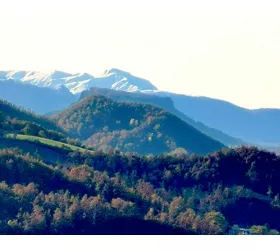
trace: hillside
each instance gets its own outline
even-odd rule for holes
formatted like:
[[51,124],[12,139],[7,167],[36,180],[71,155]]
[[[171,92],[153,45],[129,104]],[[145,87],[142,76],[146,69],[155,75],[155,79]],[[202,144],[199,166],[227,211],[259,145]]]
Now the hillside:
[[80,94],[80,100],[88,96],[98,94],[103,95],[116,101],[127,102],[134,102],[146,104],[150,104],[166,110],[170,113],[173,114],[181,119],[198,130],[202,132],[216,140],[219,141],[228,146],[237,146],[247,144],[240,140],[232,137],[218,130],[208,127],[201,122],[197,122],[187,116],[183,113],[177,110],[174,106],[174,104],[171,98],[145,94],[138,92],[132,92],[118,91],[110,89],[98,88],[92,88],[90,90],[84,91]]
[[40,158],[34,158],[15,149],[0,150],[0,195],[1,199],[0,234],[147,234],[231,234],[231,228],[247,228],[251,234],[279,234],[280,205],[279,198],[280,189],[279,182],[280,159],[273,154],[253,148],[244,148],[222,150],[203,157],[195,156],[189,157],[183,156],[179,157],[165,156],[152,157],[131,155],[127,156],[117,153],[104,154],[98,153],[93,155],[80,152],[68,153],[68,163],[59,162],[53,165],[47,164]]
[[224,145],[200,132],[177,117],[164,110],[151,105],[146,104],[117,102],[103,96],[98,95],[88,97],[84,99],[58,114],[53,117],[57,124],[66,130],[72,136],[83,140],[87,146],[91,146],[95,149],[102,149],[106,151],[111,148],[115,148],[125,152],[135,152],[141,154],[159,154],[171,151],[177,148],[183,148],[191,153],[206,154],[224,147]]
[[55,124],[52,120],[44,116],[38,115],[32,112],[30,112],[26,110],[8,102],[3,100],[0,100],[0,112],[2,115],[2,117],[10,118],[8,119],[13,120],[23,121],[27,123],[31,123],[36,124],[46,129],[53,130],[59,132],[63,132],[63,129],[62,129]]
[[[225,149],[203,156],[176,153],[157,156],[142,156],[111,151],[107,153],[97,151],[93,153],[88,150],[63,143],[64,139],[68,141],[67,132],[62,133],[44,128],[44,125],[60,130],[59,126],[44,117],[27,112],[2,101],[0,112],[0,130],[6,136],[0,140],[0,195],[1,201],[0,234],[231,234],[233,229],[245,228],[252,234],[279,234],[280,206],[279,196],[280,158],[274,154],[255,148],[244,147],[233,149]],[[140,131],[155,130],[161,133],[165,133],[177,143],[177,134],[169,131],[170,127],[182,137],[190,138],[195,141],[202,141],[202,146],[207,145],[206,139],[213,141],[178,118],[157,107],[141,104],[116,102],[103,96],[89,96],[62,113],[59,122],[67,121],[69,133],[80,137],[89,135],[94,131],[99,134],[99,126],[104,140],[109,133],[117,133],[122,123],[130,137],[140,139],[135,143],[142,146]],[[41,138],[31,134],[39,129]],[[165,142],[159,141],[157,145],[160,149]],[[54,140],[47,138],[52,136],[61,136]],[[76,127],[79,121],[85,121],[81,126]],[[192,148],[200,145],[193,143]],[[161,127],[156,126],[160,120]],[[17,132],[27,133],[23,135]]]
[[43,116],[37,115],[34,113],[29,112],[5,101],[0,101],[0,136],[2,141],[3,138],[10,139],[17,139],[33,141],[38,141],[44,144],[52,144],[56,146],[60,146],[62,145],[70,147],[81,146],[80,142],[76,139],[72,138],[61,128],[54,122],[48,118]]
[[280,145],[280,135],[279,131],[280,121],[280,109],[259,109],[253,110],[242,108],[226,101],[205,97],[197,97],[161,92],[156,92],[155,95],[168,96],[173,100],[175,107],[186,115],[195,120],[217,129],[251,144],[260,145],[264,147],[275,146]]

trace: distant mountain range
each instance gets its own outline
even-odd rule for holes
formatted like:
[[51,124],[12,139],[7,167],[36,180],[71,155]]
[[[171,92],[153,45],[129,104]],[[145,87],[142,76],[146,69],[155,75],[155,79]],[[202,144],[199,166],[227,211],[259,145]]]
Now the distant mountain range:
[[0,99],[8,101],[16,105],[23,107],[28,110],[30,110],[39,114],[44,114],[53,111],[58,111],[66,108],[77,100],[77,97],[70,92],[64,85],[60,85],[60,87],[56,89],[48,88],[43,88],[28,84],[21,84],[21,82],[10,79],[8,80],[0,80]]
[[[163,99],[157,104],[147,98],[133,96],[131,101],[135,101],[143,103],[149,103],[165,109],[206,134],[222,142],[227,145],[234,146],[246,143],[266,147],[276,147],[280,145],[280,133],[278,132],[280,124],[280,109],[265,109],[251,110],[239,107],[228,102],[206,97],[197,97],[170,93],[158,90],[152,83],[144,79],[131,75],[130,73],[113,68],[114,69],[107,70],[100,76],[95,77],[85,73],[81,74],[73,74],[57,71],[49,73],[43,73],[32,71],[4,71],[0,72],[0,98],[8,101],[41,114],[57,112],[64,109],[74,103],[89,90],[93,88],[103,88],[134,93],[165,97],[169,97],[170,99]],[[115,100],[118,100],[117,94],[104,94]],[[124,95],[120,93],[120,101]],[[171,98],[173,105],[170,101]]]
[[0,79],[12,79],[21,83],[34,85],[40,87],[48,87],[54,89],[61,89],[62,86],[66,87],[71,93],[75,94],[79,94],[83,91],[92,88],[90,87],[95,87],[110,88],[118,90],[129,91],[156,90],[157,88],[148,81],[144,79],[131,75],[130,73],[113,68],[105,71],[103,75],[96,77],[86,73],[82,73],[72,74],[59,71],[55,71],[48,73],[44,73],[33,71],[0,71]]
[[221,100],[205,97],[198,97],[176,94],[165,92],[157,92],[156,95],[167,96],[173,100],[175,108],[196,121],[200,121],[208,126],[219,130],[236,138],[240,138],[247,143],[265,147],[274,147],[280,145],[280,134],[279,130],[280,124],[280,109],[258,109],[252,110],[240,107],[231,103]]

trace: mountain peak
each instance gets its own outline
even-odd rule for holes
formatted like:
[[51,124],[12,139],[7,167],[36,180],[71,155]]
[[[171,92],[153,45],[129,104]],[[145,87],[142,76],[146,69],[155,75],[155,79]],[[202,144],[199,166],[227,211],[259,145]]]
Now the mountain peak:
[[[105,71],[101,77],[102,78],[107,78],[113,80],[114,82],[112,85],[111,89],[128,91],[129,92],[141,91],[146,90],[157,90],[157,88],[149,81],[145,79],[135,76],[134,77],[131,73],[115,68],[110,68]],[[108,88],[105,86],[101,86],[106,88]]]
[[115,68],[110,68],[106,70],[105,71],[103,75],[104,76],[106,76],[112,74],[127,75],[131,75],[129,72]]
[[54,70],[53,72],[52,70],[50,74],[49,74],[52,79],[59,79],[64,78],[70,76],[71,76],[71,74],[66,72]]
[[102,76],[95,77],[87,73],[81,73],[73,74],[61,71],[56,70],[47,72],[29,71],[6,71],[0,72],[0,79],[12,79],[21,83],[35,85],[39,87],[48,87],[54,89],[61,89],[63,84],[67,88],[74,94],[80,94],[82,91],[87,90],[93,87],[106,88],[127,91],[131,92],[147,90],[155,90],[157,89],[152,83],[147,80],[134,76],[128,72],[115,68],[111,68],[106,70]]

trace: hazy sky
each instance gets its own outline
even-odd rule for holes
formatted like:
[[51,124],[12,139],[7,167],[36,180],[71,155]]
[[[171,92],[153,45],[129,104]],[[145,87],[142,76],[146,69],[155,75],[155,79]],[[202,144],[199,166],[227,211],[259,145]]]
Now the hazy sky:
[[0,0],[0,70],[59,70],[71,72],[87,72],[95,75],[109,68],[116,67],[149,80],[160,89],[180,93],[213,97],[226,100],[248,108],[271,107],[280,107],[280,0],[230,0],[170,0],[166,1],[142,0],[138,1],[130,0],[83,0],[75,1],[49,0],[45,1],[35,0]]

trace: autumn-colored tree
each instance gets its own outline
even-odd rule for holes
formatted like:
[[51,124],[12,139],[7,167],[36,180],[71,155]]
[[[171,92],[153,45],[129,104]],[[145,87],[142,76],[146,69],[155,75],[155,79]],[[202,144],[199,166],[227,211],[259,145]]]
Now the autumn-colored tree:
[[181,197],[175,197],[171,203],[170,202],[169,211],[169,216],[171,221],[174,221],[177,216],[185,209],[185,202],[183,198]]
[[75,167],[71,168],[71,169],[68,175],[69,177],[69,178],[80,181],[81,182],[90,182],[92,180],[94,173],[93,169],[85,165],[83,166]]
[[35,205],[31,214],[27,213],[24,213],[22,217],[23,217],[23,226],[24,230],[28,232],[39,233],[39,232],[44,230],[46,226],[46,221],[45,212],[43,208]]
[[111,204],[112,207],[116,209],[117,209],[118,213],[122,214],[121,215],[129,217],[136,216],[136,207],[134,203],[132,202],[128,202],[123,200],[123,199],[118,198],[116,199],[112,199]]
[[150,183],[143,181],[139,181],[139,182],[136,187],[137,192],[145,199],[150,199],[151,196],[154,192],[153,184],[152,186]]
[[254,235],[262,235],[267,234],[269,230],[268,229],[266,226],[259,226],[255,225],[250,228],[250,233]]
[[177,217],[175,222],[177,226],[182,228],[190,230],[194,228],[193,227],[196,217],[196,214],[194,210],[189,208],[185,212],[181,212]]
[[198,216],[196,219],[196,221],[194,227],[196,230],[198,232],[202,234],[209,234],[213,235],[218,234],[223,234],[226,232],[228,225],[227,221],[226,220],[223,215],[219,212],[209,212],[205,214],[201,220]]

